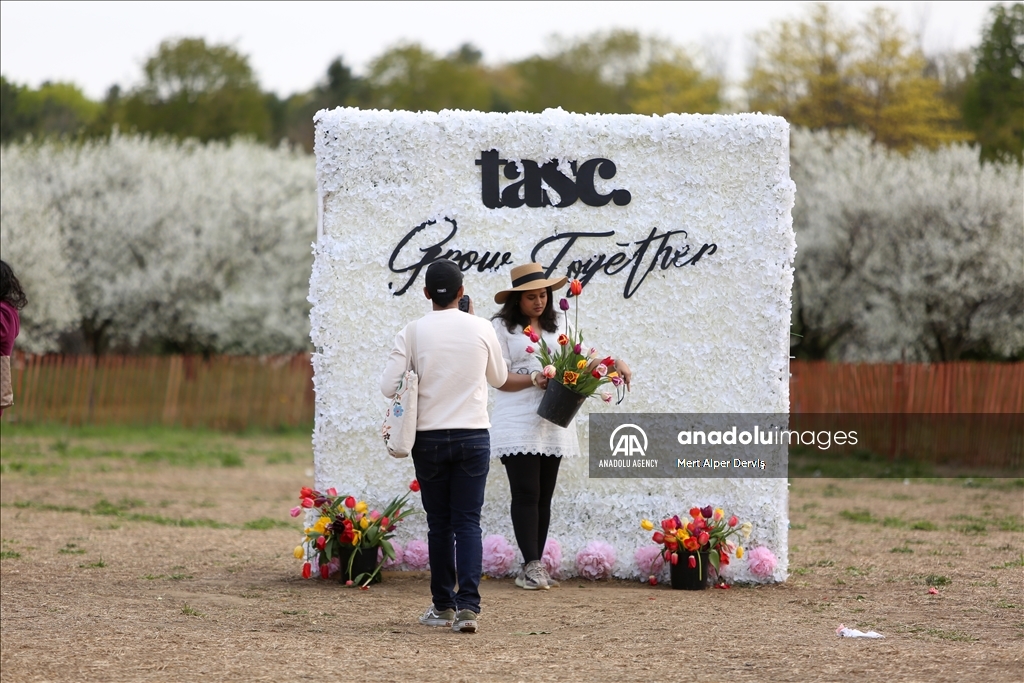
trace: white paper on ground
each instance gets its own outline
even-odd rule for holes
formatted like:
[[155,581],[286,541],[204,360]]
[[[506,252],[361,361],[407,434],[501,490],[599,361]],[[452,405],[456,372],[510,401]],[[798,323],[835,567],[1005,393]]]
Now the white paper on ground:
[[836,630],[836,634],[838,637],[859,638],[884,638],[885,636],[874,631],[863,632],[859,630],[847,628],[844,624],[840,624]]

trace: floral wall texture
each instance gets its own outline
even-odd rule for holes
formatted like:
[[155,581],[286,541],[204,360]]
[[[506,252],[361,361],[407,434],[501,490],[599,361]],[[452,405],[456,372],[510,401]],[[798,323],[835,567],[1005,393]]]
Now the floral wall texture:
[[[436,257],[460,261],[478,315],[491,316],[494,292],[507,286],[510,267],[534,260],[586,282],[580,324],[597,350],[629,360],[634,372],[634,389],[620,407],[589,401],[576,421],[587,454],[587,411],[723,413],[788,413],[789,324],[795,248],[791,216],[795,187],[789,176],[789,127],[782,118],[758,115],[660,117],[570,114],[554,109],[541,114],[413,113],[340,109],[318,113],[316,143],[319,223],[310,292],[317,412],[313,439],[317,484],[378,501],[388,501],[412,476],[412,462],[390,460],[377,433],[386,402],[376,385],[396,332],[430,308],[422,293],[424,265]],[[711,503],[755,524],[749,547],[766,546],[780,558],[772,579],[786,578],[787,488],[786,479],[589,479],[586,457],[563,461],[549,533],[563,548],[562,572],[573,575],[576,553],[598,540],[615,550],[614,576],[638,577],[635,550],[652,543],[638,520],[658,519]],[[508,482],[495,460],[489,480],[483,519],[484,534],[511,537]],[[407,524],[405,541],[426,535],[422,516]],[[745,562],[734,562],[727,577],[754,580]]]

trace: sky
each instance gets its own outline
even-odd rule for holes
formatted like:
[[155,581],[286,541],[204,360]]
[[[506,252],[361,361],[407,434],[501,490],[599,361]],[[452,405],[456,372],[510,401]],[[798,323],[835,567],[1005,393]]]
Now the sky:
[[[202,37],[209,42],[231,44],[249,58],[263,88],[283,96],[308,90],[325,77],[327,65],[338,55],[359,74],[373,57],[401,41],[418,42],[442,55],[469,41],[482,50],[486,63],[495,64],[545,52],[552,35],[575,37],[613,28],[633,29],[711,52],[725,63],[727,76],[733,84],[743,79],[750,52],[750,35],[779,19],[797,17],[807,10],[806,2],[650,2],[633,0],[609,2],[440,2],[0,2],[0,70],[8,80],[37,87],[44,81],[70,81],[80,86],[92,99],[101,99],[113,83],[127,89],[139,83],[142,65],[163,39]],[[927,54],[977,45],[989,2],[833,2],[850,22],[857,22],[873,4],[894,8],[906,29],[919,36]]]

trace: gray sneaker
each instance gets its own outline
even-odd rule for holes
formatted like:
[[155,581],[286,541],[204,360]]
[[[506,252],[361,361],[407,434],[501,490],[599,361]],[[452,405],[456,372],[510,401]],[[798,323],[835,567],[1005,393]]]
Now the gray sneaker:
[[546,585],[546,587],[551,588],[558,587],[560,586],[560,582],[551,577],[549,573],[542,563],[540,565],[540,572],[543,579]]
[[478,628],[477,624],[478,614],[468,609],[461,609],[458,613],[451,627],[454,633],[476,633]]
[[516,579],[516,585],[527,590],[547,589],[548,585],[545,579],[543,565],[538,561],[531,561],[521,568],[520,572]]
[[419,618],[419,623],[423,625],[434,627],[446,627],[452,625],[456,617],[455,610],[450,608],[443,611],[438,612],[432,603],[427,611]]

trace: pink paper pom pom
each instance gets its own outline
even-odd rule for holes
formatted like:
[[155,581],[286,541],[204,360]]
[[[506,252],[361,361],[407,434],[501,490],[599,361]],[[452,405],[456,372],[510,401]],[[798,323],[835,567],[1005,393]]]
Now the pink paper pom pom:
[[766,578],[772,576],[777,564],[777,560],[771,550],[765,547],[757,547],[749,549],[746,555],[749,568],[752,574],[760,578]]
[[639,548],[635,551],[634,558],[639,570],[641,581],[647,582],[651,575],[657,575],[664,565],[664,560],[662,554],[663,548],[658,545],[646,545]]
[[418,539],[414,539],[407,544],[404,550],[404,560],[410,569],[417,570],[425,569],[429,563],[429,552],[427,543]]
[[556,539],[548,538],[545,544],[542,557],[542,562],[549,575],[556,579],[561,574],[562,550],[560,545]]
[[516,551],[502,535],[493,534],[483,539],[482,546],[482,569],[485,574],[495,577],[506,576],[516,559]]
[[581,577],[591,580],[596,580],[608,577],[616,558],[614,547],[602,541],[592,541],[577,553],[576,560],[577,571]]
[[[382,569],[391,569],[401,564],[404,558],[404,553],[401,545],[395,540],[390,541],[395,554],[395,558],[386,560],[383,565]],[[377,557],[379,562],[384,556],[382,548],[378,548],[378,553]]]

